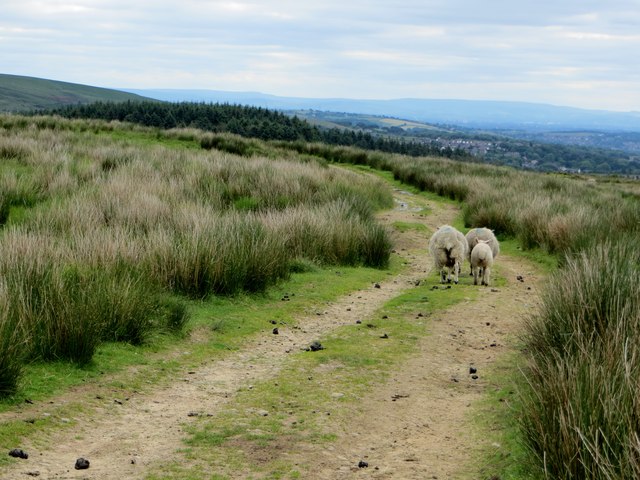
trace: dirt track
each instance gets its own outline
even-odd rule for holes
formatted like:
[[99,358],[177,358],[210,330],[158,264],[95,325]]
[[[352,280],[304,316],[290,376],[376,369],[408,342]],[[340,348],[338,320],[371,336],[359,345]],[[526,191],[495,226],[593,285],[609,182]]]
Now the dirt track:
[[[360,410],[367,413],[355,417],[347,424],[337,426],[339,437],[334,446],[326,450],[313,449],[304,453],[304,463],[314,475],[302,478],[334,479],[355,478],[438,479],[473,478],[474,453],[487,440],[474,436],[469,413],[474,404],[493,383],[486,373],[496,359],[510,350],[523,318],[535,305],[538,279],[533,270],[521,261],[501,255],[498,260],[507,284],[498,288],[483,288],[478,300],[464,302],[430,318],[430,334],[421,340],[419,351],[386,383],[364,400]],[[290,351],[304,347],[310,338],[322,337],[337,327],[354,323],[357,318],[366,318],[387,301],[429,275],[432,263],[426,252],[426,235],[411,229],[397,237],[397,253],[405,257],[411,268],[397,277],[390,277],[378,288],[364,290],[328,305],[324,314],[302,319],[304,330],[288,329],[268,340],[257,339],[223,359],[186,371],[173,383],[143,394],[134,393],[115,402],[113,398],[99,398],[89,389],[80,388],[52,400],[53,404],[84,401],[89,406],[74,419],[78,424],[54,434],[45,440],[19,446],[32,453],[30,458],[0,470],[0,479],[38,478],[43,479],[129,479],[144,478],[149,468],[172,457],[185,436],[183,428],[192,412],[201,412],[203,404],[211,412],[231,403],[239,389],[276,375]],[[381,216],[384,222],[424,223],[432,230],[438,225],[451,222],[457,212],[454,207],[433,205],[429,215],[421,215],[415,205],[416,198],[405,192],[397,191],[397,207]],[[0,421],[17,416],[24,419],[46,414],[48,405],[25,406],[19,413],[0,415]],[[91,469],[77,471],[72,467],[79,456],[91,459]],[[356,458],[366,459],[370,466],[362,469],[353,466]],[[470,366],[477,368],[478,379],[471,379]],[[519,274],[526,282],[515,280]]]

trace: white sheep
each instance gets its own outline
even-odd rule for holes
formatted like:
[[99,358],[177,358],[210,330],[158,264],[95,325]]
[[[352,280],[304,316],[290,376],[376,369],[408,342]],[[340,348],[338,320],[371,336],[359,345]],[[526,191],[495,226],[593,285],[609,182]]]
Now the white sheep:
[[489,286],[491,268],[493,264],[493,254],[490,245],[490,240],[477,239],[477,243],[471,252],[470,259],[472,272],[474,279],[474,285],[478,285],[478,277],[481,276],[481,285]]
[[[500,251],[499,242],[492,231],[488,228],[481,227],[471,229],[465,236],[468,246],[468,259],[471,264],[471,253],[477,244],[479,239],[489,241],[489,245],[491,248],[494,260],[498,255]],[[469,274],[472,275],[473,271]]]
[[448,225],[443,225],[431,236],[429,243],[429,248],[434,260],[436,271],[439,272],[441,283],[451,282],[453,273],[453,280],[455,284],[458,284],[461,265],[467,255],[468,246],[465,238],[463,234],[453,227]]

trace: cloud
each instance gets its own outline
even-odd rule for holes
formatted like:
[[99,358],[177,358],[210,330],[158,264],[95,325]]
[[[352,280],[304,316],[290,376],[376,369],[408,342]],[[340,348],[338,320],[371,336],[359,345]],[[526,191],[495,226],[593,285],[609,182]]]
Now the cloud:
[[201,88],[262,91],[281,95],[368,98],[422,97],[526,100],[603,108],[640,110],[639,67],[634,60],[640,48],[640,13],[635,0],[552,0],[515,2],[504,0],[400,0],[396,2],[369,0],[306,2],[287,0],[242,1],[168,0],[4,0],[0,24],[0,60],[4,73],[14,73],[110,87],[151,88]]

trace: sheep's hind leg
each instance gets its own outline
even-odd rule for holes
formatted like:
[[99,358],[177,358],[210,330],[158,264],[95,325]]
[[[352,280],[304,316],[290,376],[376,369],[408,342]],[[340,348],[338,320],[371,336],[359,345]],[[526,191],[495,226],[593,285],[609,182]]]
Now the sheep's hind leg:
[[440,272],[440,283],[445,284],[443,283],[447,283],[447,271],[443,269]]
[[484,268],[483,271],[482,280],[482,284],[486,286],[489,286],[490,271],[488,268]]

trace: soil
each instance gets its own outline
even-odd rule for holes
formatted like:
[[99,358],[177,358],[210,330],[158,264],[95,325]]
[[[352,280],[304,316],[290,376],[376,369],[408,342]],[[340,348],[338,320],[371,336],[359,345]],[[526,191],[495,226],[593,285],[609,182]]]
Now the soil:
[[[186,437],[185,428],[191,418],[212,413],[233,402],[234,396],[239,390],[276,375],[290,352],[308,347],[311,340],[325,336],[337,327],[368,318],[387,301],[426,279],[437,282],[426,247],[430,233],[439,225],[451,222],[458,212],[456,207],[430,203],[428,212],[423,211],[417,197],[403,191],[395,191],[396,208],[383,214],[380,220],[391,225],[396,222],[421,223],[428,227],[428,232],[412,229],[395,233],[396,254],[402,256],[411,267],[398,276],[385,276],[378,284],[340,299],[300,320],[301,329],[280,329],[277,334],[253,339],[223,359],[184,371],[175,381],[141,393],[135,392],[116,398],[86,387],[76,388],[42,405],[26,405],[16,412],[0,414],[0,422],[18,418],[38,418],[57,406],[72,403],[87,404],[76,418],[60,419],[74,424],[70,427],[48,434],[47,438],[17,446],[29,453],[29,460],[21,460],[0,469],[0,479],[140,479],[149,473],[149,469],[173,457]],[[299,463],[311,472],[307,478],[330,479],[362,478],[429,479],[478,478],[478,453],[491,439],[478,435],[472,414],[489,389],[499,388],[492,376],[492,365],[513,351],[524,318],[535,308],[540,278],[535,269],[522,260],[501,255],[496,261],[507,284],[499,287],[479,287],[481,295],[432,316],[429,320],[429,334],[420,340],[419,349],[392,377],[363,400],[358,411],[347,423],[335,426],[340,435],[330,448],[312,447],[300,454]],[[76,470],[73,466],[80,456],[90,461],[90,469]],[[489,448],[501,449],[496,443]]]

